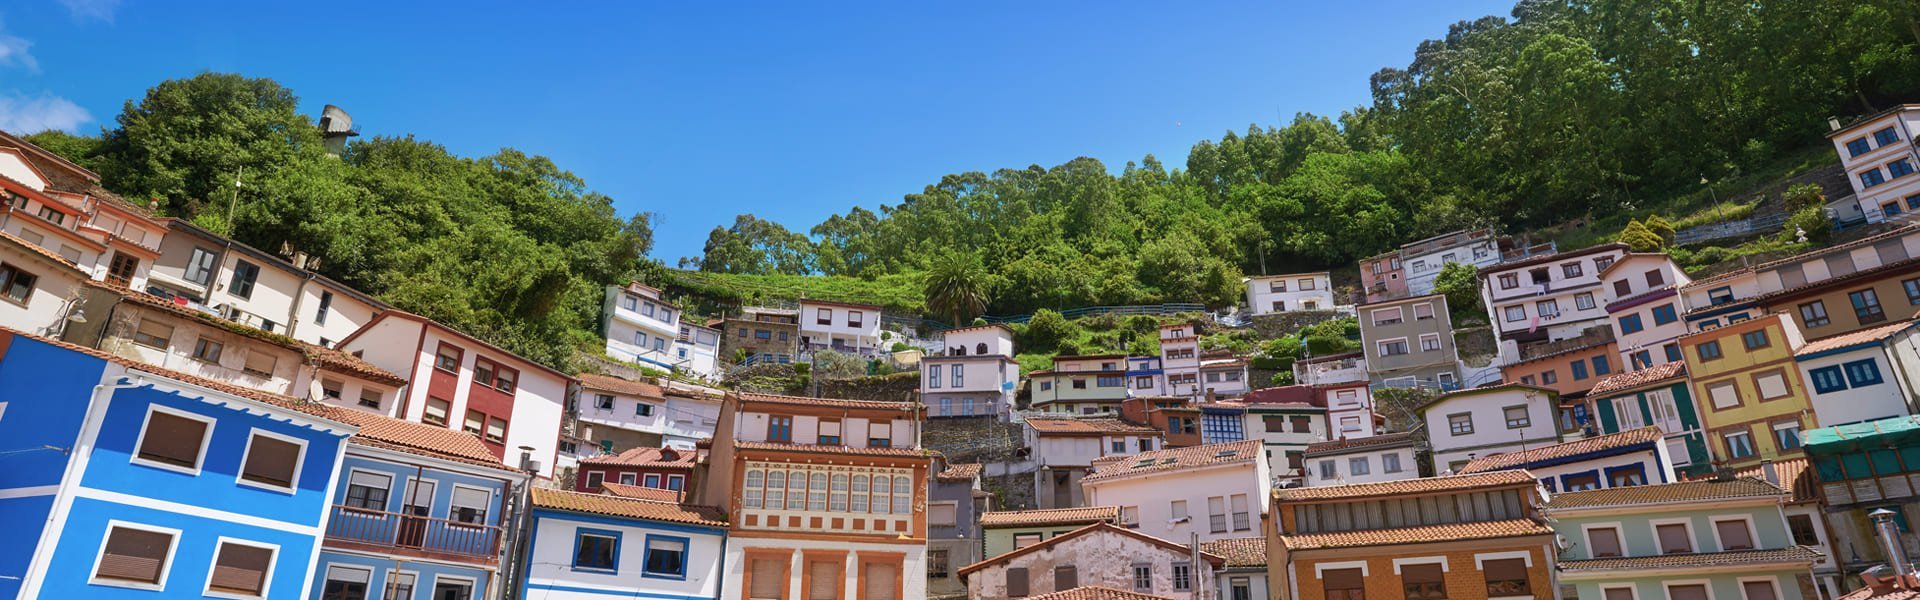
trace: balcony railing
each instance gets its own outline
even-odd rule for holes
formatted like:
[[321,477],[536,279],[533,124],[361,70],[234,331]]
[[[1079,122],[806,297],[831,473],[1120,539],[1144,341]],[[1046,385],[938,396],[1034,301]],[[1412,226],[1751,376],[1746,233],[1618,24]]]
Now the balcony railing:
[[326,535],[329,542],[343,542],[429,556],[490,562],[498,558],[502,532],[500,527],[335,505],[328,523]]

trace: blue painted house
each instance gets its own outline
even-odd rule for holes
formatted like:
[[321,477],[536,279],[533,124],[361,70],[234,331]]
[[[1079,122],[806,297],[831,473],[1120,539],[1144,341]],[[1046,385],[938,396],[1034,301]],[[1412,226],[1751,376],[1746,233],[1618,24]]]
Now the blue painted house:
[[304,589],[313,569],[344,450],[357,427],[330,417],[332,408],[235,387],[0,328],[0,527],[11,539],[0,547],[0,597],[49,598],[193,597],[250,598],[285,597]]
[[307,597],[331,600],[469,600],[495,597],[504,586],[498,574],[508,542],[507,529],[519,504],[510,500],[522,493],[530,475],[500,465],[477,435],[359,412],[339,416],[362,427],[347,447],[337,487],[332,493],[319,561]]
[[599,494],[537,488],[531,490],[531,530],[527,552],[522,557],[517,597],[550,600],[614,598],[639,598],[669,600],[703,600],[721,597],[728,523],[718,509],[659,499],[656,490],[613,484]]

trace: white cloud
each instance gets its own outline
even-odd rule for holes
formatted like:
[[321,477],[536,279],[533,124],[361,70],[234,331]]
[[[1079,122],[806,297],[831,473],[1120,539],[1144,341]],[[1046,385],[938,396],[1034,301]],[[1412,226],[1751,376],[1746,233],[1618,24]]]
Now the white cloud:
[[38,71],[38,65],[36,59],[28,52],[32,44],[29,40],[5,33],[4,22],[0,22],[0,67],[23,67],[31,71]]
[[68,9],[77,20],[95,19],[109,23],[113,22],[115,12],[120,4],[121,0],[61,0],[62,4]]
[[91,114],[84,108],[66,99],[48,95],[33,97],[16,95],[0,95],[0,130],[22,135],[52,130],[76,131],[78,126],[93,120]]

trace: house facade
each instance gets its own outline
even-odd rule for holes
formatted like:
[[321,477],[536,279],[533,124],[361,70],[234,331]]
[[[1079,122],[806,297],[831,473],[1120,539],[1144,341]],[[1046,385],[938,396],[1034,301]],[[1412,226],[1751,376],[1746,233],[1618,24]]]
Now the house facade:
[[1600,305],[1607,291],[1602,288],[1601,273],[1627,253],[1626,244],[1613,243],[1577,250],[1536,256],[1481,269],[1479,273],[1481,293],[1500,343],[1501,364],[1519,361],[1524,347],[1582,336],[1589,328],[1608,325],[1608,312]]
[[1623,370],[1636,370],[1682,360],[1676,339],[1688,331],[1686,323],[1679,318],[1686,308],[1679,293],[1680,288],[1693,281],[1667,254],[1629,252],[1599,273],[1605,296],[1605,310],[1612,324]]
[[1260,441],[1221,443],[1146,452],[1125,459],[1103,463],[1081,481],[1088,505],[1120,507],[1120,524],[1163,539],[1188,539],[1196,533],[1202,542],[1235,537],[1247,537],[1260,529],[1265,515],[1261,505],[1274,486]]
[[1028,373],[1032,407],[1036,410],[1075,415],[1118,414],[1121,402],[1130,395],[1126,383],[1126,355],[1120,354],[1109,355],[1055,356],[1052,369]]
[[785,364],[793,361],[798,352],[797,345],[800,333],[798,311],[747,306],[739,315],[726,317],[720,326],[725,334],[721,347],[721,363],[730,365],[745,361]]
[[[1920,495],[1910,483],[1913,476],[1920,473],[1920,420],[1909,416],[1809,430],[1805,450],[1824,517],[1824,531],[1828,536],[1837,570],[1835,579],[1851,580],[1866,568],[1889,561],[1884,538],[1875,530],[1874,511],[1886,510],[1895,512],[1894,542],[1910,557],[1920,548],[1920,538],[1911,527],[1897,527],[1897,522],[1920,508]],[[1776,464],[1789,464],[1791,459]]]
[[1808,394],[1818,424],[1828,426],[1870,421],[1914,414],[1915,377],[1920,375],[1920,351],[1916,351],[1916,340],[1920,335],[1914,321],[1903,320],[1888,325],[1809,342],[1796,352],[1794,358],[1800,374],[1809,387]]
[[1904,221],[1914,212],[1920,211],[1920,185],[1911,176],[1920,164],[1920,154],[1916,154],[1911,133],[1920,129],[1920,105],[1905,104],[1863,117],[1843,127],[1835,120],[1832,131],[1827,134],[1847,173],[1857,202],[1869,222]]
[[599,493],[607,483],[674,492],[683,492],[687,489],[695,470],[695,455],[693,451],[665,447],[657,448],[637,447],[614,454],[603,454],[580,459],[574,490],[587,493]]
[[1168,395],[1167,388],[1167,375],[1162,366],[1162,359],[1157,356],[1134,357],[1129,355],[1126,359],[1126,370],[1125,377],[1129,395],[1136,397],[1160,397]]
[[1067,508],[1087,505],[1082,483],[1095,461],[1104,457],[1126,457],[1157,450],[1163,446],[1161,430],[1109,418],[1041,418],[1030,416],[1024,420],[1025,445],[1037,467],[1034,473],[1034,497],[1039,508]]
[[1556,534],[1537,511],[1534,478],[1521,470],[1389,482],[1276,490],[1268,537],[1269,584],[1284,597],[1305,600],[1368,598],[1558,598],[1552,566]]
[[27,333],[58,337],[73,325],[71,318],[77,314],[82,320],[88,318],[83,309],[78,312],[72,299],[91,281],[91,274],[62,258],[11,234],[0,232],[0,277],[4,277],[5,285],[0,287],[0,294],[10,301],[0,303],[0,321]]
[[992,494],[982,489],[981,480],[982,464],[947,464],[943,458],[938,461],[928,493],[928,545],[926,578],[928,598],[965,598],[966,586],[957,576],[957,569],[984,559],[982,551],[984,542],[980,523],[981,515],[991,509]]
[[1771,598],[1790,600],[1819,599],[1810,569],[1820,552],[1794,543],[1781,507],[1786,496],[1780,488],[1756,479],[1725,478],[1627,488],[1569,492],[1554,495],[1542,511],[1552,519],[1554,529],[1569,542],[1558,558],[1558,580],[1584,598]]
[[729,523],[718,509],[664,501],[538,488],[531,491],[528,545],[520,566],[523,575],[517,586],[519,598],[567,599],[632,598],[718,599],[726,584],[722,568]]
[[1012,331],[1002,324],[950,330],[945,335],[946,350],[938,355],[923,356],[921,362],[920,396],[932,417],[1004,416],[1013,408],[1020,370],[1014,358]]
[[689,374],[707,380],[713,380],[720,376],[719,354],[723,332],[719,329],[686,321],[683,316],[678,336],[673,341],[673,359]]
[[1597,384],[1590,392],[1587,401],[1598,434],[1616,434],[1645,427],[1654,427],[1663,432],[1667,458],[1680,476],[1697,476],[1711,471],[1712,458],[1684,362],[1671,362],[1628,373],[1617,374]]
[[1315,389],[1303,386],[1291,386],[1299,388],[1295,393],[1285,396],[1273,393],[1254,393],[1241,400],[1246,408],[1246,428],[1248,438],[1262,442],[1269,472],[1280,485],[1298,485],[1305,474],[1304,451],[1312,444],[1329,438],[1328,410],[1314,398]]
[[1248,379],[1247,362],[1230,354],[1203,358],[1199,370],[1202,383],[1201,398],[1237,398],[1244,395],[1251,389]]
[[969,598],[988,600],[1033,597],[1085,587],[1097,587],[1133,591],[1161,598],[1195,599],[1215,581],[1215,571],[1225,567],[1224,558],[1201,551],[1197,571],[1190,547],[1123,527],[1098,523],[964,567],[959,573],[967,582]]
[[161,252],[152,269],[148,289],[160,296],[183,299],[187,307],[214,313],[227,320],[316,345],[333,347],[392,307],[353,288],[316,273],[320,260],[289,249],[285,257],[257,249],[198,227],[184,220],[170,218],[160,220],[167,225],[167,235],[157,242]]
[[1393,481],[1422,477],[1418,454],[1422,448],[1421,441],[1412,431],[1320,442],[1308,445],[1301,454],[1305,469],[1304,486],[1326,486]]
[[624,286],[606,286],[602,310],[602,332],[606,342],[605,353],[617,359],[650,365],[665,370],[690,369],[692,360],[676,358],[673,348],[680,333],[682,311],[678,306],[665,300],[660,290],[637,282],[631,282]]
[[1362,292],[1357,300],[1357,304],[1372,303],[1408,295],[1408,289],[1399,249],[1360,260]]
[[336,409],[223,384],[4,329],[0,334],[0,387],[7,387],[6,418],[0,425],[0,465],[9,476],[0,515],[12,541],[0,558],[0,591],[24,598],[101,598],[167,595],[263,598],[300,593],[308,583],[348,440],[359,428],[328,416]]
[[671,380],[662,380],[657,382],[662,388],[666,401],[666,415],[662,446],[692,451],[699,440],[714,438],[719,416],[725,393],[719,389]]
[[1399,254],[1404,267],[1408,293],[1415,295],[1432,294],[1434,289],[1434,281],[1447,263],[1461,263],[1477,269],[1497,264],[1502,260],[1499,237],[1490,229],[1456,231],[1419,240],[1402,245]]
[[1224,566],[1216,570],[1216,581],[1215,597],[1224,600],[1252,600],[1271,597],[1272,590],[1268,584],[1266,571],[1268,567],[1266,540],[1262,536],[1228,538],[1202,542],[1201,552],[1223,558]]
[[1657,427],[1643,427],[1624,432],[1587,438],[1515,452],[1475,458],[1460,471],[1467,474],[1500,470],[1520,469],[1532,474],[1549,493],[1560,491],[1579,491],[1670,483],[1679,480],[1667,456],[1662,433]]
[[1366,354],[1365,363],[1372,385],[1395,387],[1429,387],[1450,389],[1459,385],[1459,361],[1445,295],[1422,295],[1356,306],[1361,332],[1361,347]]
[[1787,313],[1808,339],[1819,339],[1870,328],[1910,317],[1920,305],[1920,225],[1908,224],[1873,235],[1696,281],[1681,288],[1688,310],[1682,315],[1691,332],[1750,319],[1765,313]]
[[695,504],[718,507],[730,519],[722,578],[733,584],[721,590],[721,598],[798,598],[818,585],[836,598],[854,595],[881,600],[920,598],[927,596],[928,483],[932,478],[930,454],[918,446],[924,408],[915,403],[863,401],[733,393],[721,411],[718,432],[701,459],[707,466],[696,487]]
[[804,299],[799,302],[798,348],[803,354],[818,350],[828,350],[870,358],[877,356],[880,349],[880,334],[881,306]]
[[669,418],[664,390],[656,384],[583,371],[575,376],[579,383],[577,419],[584,426],[579,429],[580,437],[590,441],[600,453],[615,454],[638,448],[657,448],[663,445],[665,432]]
[[1194,324],[1163,324],[1159,330],[1161,367],[1166,375],[1166,395],[1196,398],[1202,395],[1200,384],[1200,355],[1198,331]]
[[1114,506],[1093,506],[1087,507],[985,512],[979,517],[983,540],[984,559],[989,559],[1057,537],[1096,523],[1119,524],[1119,508]]
[[1415,410],[1425,424],[1435,472],[1460,472],[1469,462],[1478,457],[1515,452],[1560,443],[1559,433],[1555,423],[1558,406],[1558,394],[1549,389],[1519,384],[1505,384],[1453,392],[1436,398]]
[[1280,275],[1263,275],[1249,277],[1243,280],[1250,314],[1259,315],[1298,311],[1332,310],[1336,304],[1331,288],[1330,274],[1326,272]]
[[405,373],[410,383],[403,389],[397,415],[402,419],[479,435],[502,463],[517,468],[529,465],[543,479],[553,478],[566,396],[574,381],[571,376],[516,355],[428,319],[396,310],[389,310],[339,343],[341,349],[361,357],[367,362],[393,373]]
[[1696,400],[1710,450],[1718,460],[1736,468],[1756,464],[1762,460],[1791,458],[1800,454],[1802,432],[1813,427],[1814,417],[1803,379],[1792,358],[1803,343],[1797,327],[1785,315],[1772,314],[1684,336],[1680,340],[1691,381],[1691,392]]
[[[19,242],[31,245],[85,273],[86,278],[136,290],[144,289],[168,226],[153,215],[150,207],[137,206],[100,187],[100,177],[92,171],[6,132],[0,132],[0,232]],[[8,280],[10,288],[17,279]]]

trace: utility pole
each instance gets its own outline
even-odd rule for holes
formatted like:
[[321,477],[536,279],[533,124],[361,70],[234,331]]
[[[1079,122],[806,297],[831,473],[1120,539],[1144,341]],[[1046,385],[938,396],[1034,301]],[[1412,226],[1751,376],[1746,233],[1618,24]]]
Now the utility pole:
[[234,227],[234,215],[238,191],[241,186],[241,180],[244,175],[244,165],[237,172],[233,190],[230,197],[229,210],[227,217],[229,230],[226,235],[232,235]]

